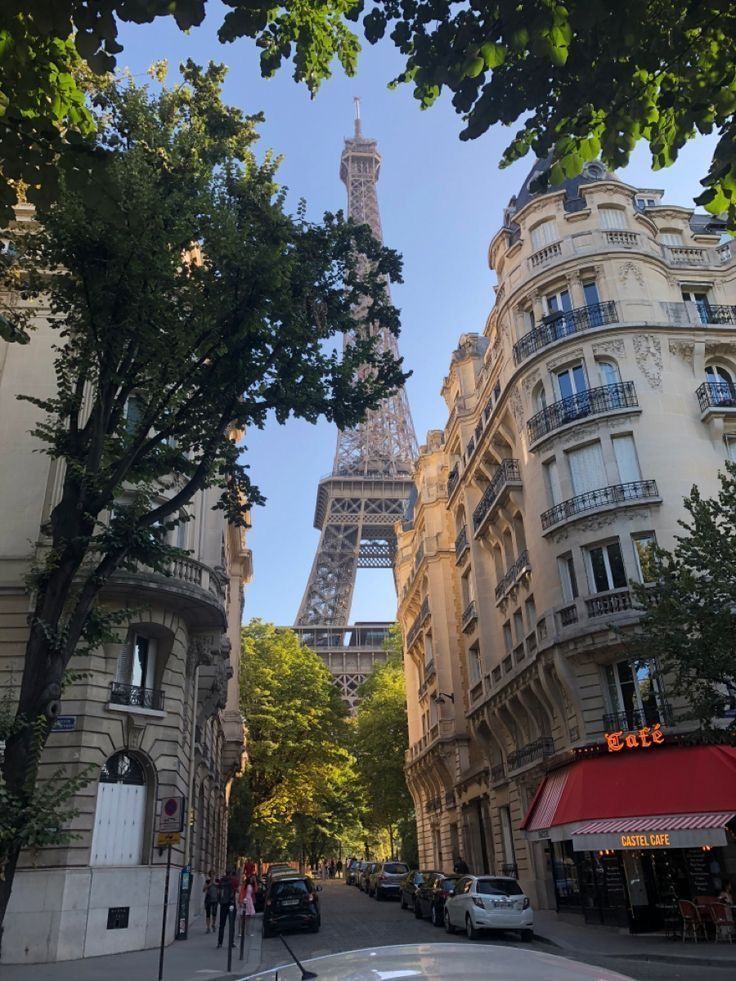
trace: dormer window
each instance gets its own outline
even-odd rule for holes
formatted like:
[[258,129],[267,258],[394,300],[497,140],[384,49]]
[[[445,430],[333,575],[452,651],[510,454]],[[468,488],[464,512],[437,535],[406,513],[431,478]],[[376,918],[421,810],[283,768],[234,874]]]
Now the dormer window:
[[669,229],[661,231],[660,235],[660,240],[662,244],[672,247],[680,247],[683,243],[683,236],[681,231],[674,229]]

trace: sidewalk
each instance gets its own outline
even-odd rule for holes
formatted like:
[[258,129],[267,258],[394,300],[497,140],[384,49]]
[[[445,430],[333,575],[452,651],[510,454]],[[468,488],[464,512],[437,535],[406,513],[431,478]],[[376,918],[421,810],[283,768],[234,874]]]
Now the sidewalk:
[[535,911],[535,939],[559,948],[561,953],[572,954],[579,959],[609,957],[627,960],[652,961],[690,966],[733,967],[736,978],[736,944],[723,943],[682,941],[678,939],[667,938],[660,934],[630,934],[613,927],[587,925],[576,917],[561,915],[551,911]]
[[[163,981],[214,981],[245,976],[257,971],[261,958],[261,917],[257,915],[251,927],[253,935],[246,938],[243,962],[239,960],[239,943],[236,933],[236,946],[233,950],[231,974],[227,972],[227,948],[216,949],[216,934],[205,934],[204,920],[200,916],[190,924],[188,940],[175,941],[165,949]],[[1,981],[156,981],[158,975],[159,949],[139,951],[46,964],[24,965],[0,964]]]

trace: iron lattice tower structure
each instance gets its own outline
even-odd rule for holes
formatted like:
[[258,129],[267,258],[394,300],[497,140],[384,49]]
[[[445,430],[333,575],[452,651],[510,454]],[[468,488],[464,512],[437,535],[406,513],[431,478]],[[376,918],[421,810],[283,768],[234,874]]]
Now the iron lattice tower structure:
[[[354,708],[356,689],[377,662],[384,659],[383,644],[390,623],[380,622],[348,625],[358,568],[393,568],[396,544],[393,524],[403,517],[412,487],[411,473],[418,448],[406,394],[403,388],[367,415],[363,423],[352,429],[339,432],[332,473],[319,482],[314,524],[321,531],[318,547],[296,621],[296,629],[304,643],[319,653],[330,669],[345,701]],[[362,136],[359,102],[356,98],[355,135],[346,141],[341,157],[340,176],[347,188],[349,217],[360,223],[368,224],[377,240],[383,242],[376,186],[381,162],[376,141]],[[388,330],[378,329],[378,349],[398,355],[397,339]]]

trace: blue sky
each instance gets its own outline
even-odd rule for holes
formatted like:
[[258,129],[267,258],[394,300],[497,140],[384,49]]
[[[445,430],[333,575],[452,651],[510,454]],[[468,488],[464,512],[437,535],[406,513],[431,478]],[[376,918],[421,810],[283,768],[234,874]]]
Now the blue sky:
[[[530,157],[501,172],[496,165],[512,131],[498,127],[472,144],[459,142],[460,120],[446,99],[422,113],[407,86],[391,92],[386,87],[402,66],[390,43],[363,50],[357,78],[347,80],[338,68],[313,101],[292,79],[288,68],[272,79],[261,80],[256,47],[246,40],[223,46],[216,39],[219,9],[215,6],[203,25],[185,36],[169,21],[138,27],[122,26],[120,63],[141,74],[152,61],[168,58],[171,76],[184,59],[224,61],[230,68],[225,89],[226,100],[248,112],[265,111],[260,150],[271,148],[284,157],[279,176],[289,190],[289,207],[305,197],[310,218],[345,206],[345,190],[339,179],[339,160],[344,138],[352,133],[353,96],[362,97],[363,134],[376,138],[384,161],[378,188],[385,242],[404,255],[404,284],[393,288],[393,300],[403,313],[400,346],[407,367],[414,372],[406,387],[420,444],[429,428],[441,428],[447,415],[439,390],[460,333],[481,332],[493,301],[494,274],[487,267],[487,246],[500,223],[504,206],[519,187],[533,162]],[[337,432],[328,424],[291,423],[248,433],[245,443],[253,477],[269,501],[255,510],[248,542],[253,550],[255,577],[246,594],[245,614],[287,625],[294,621],[319,538],[312,521],[318,479],[331,470]],[[634,185],[665,188],[667,201],[689,206],[706,171],[715,140],[702,138],[688,145],[675,167],[652,174],[644,148],[639,148],[631,165],[619,175]],[[359,577],[351,619],[392,619],[397,606],[390,572],[365,570]]]

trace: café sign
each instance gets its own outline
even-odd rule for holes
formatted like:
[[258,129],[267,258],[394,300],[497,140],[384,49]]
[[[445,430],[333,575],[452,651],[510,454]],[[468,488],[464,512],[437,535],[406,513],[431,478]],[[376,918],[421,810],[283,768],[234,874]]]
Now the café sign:
[[635,749],[646,748],[663,743],[665,738],[659,722],[652,726],[644,726],[636,731],[626,733],[622,730],[603,734],[609,752],[619,752],[624,749],[631,750]]

